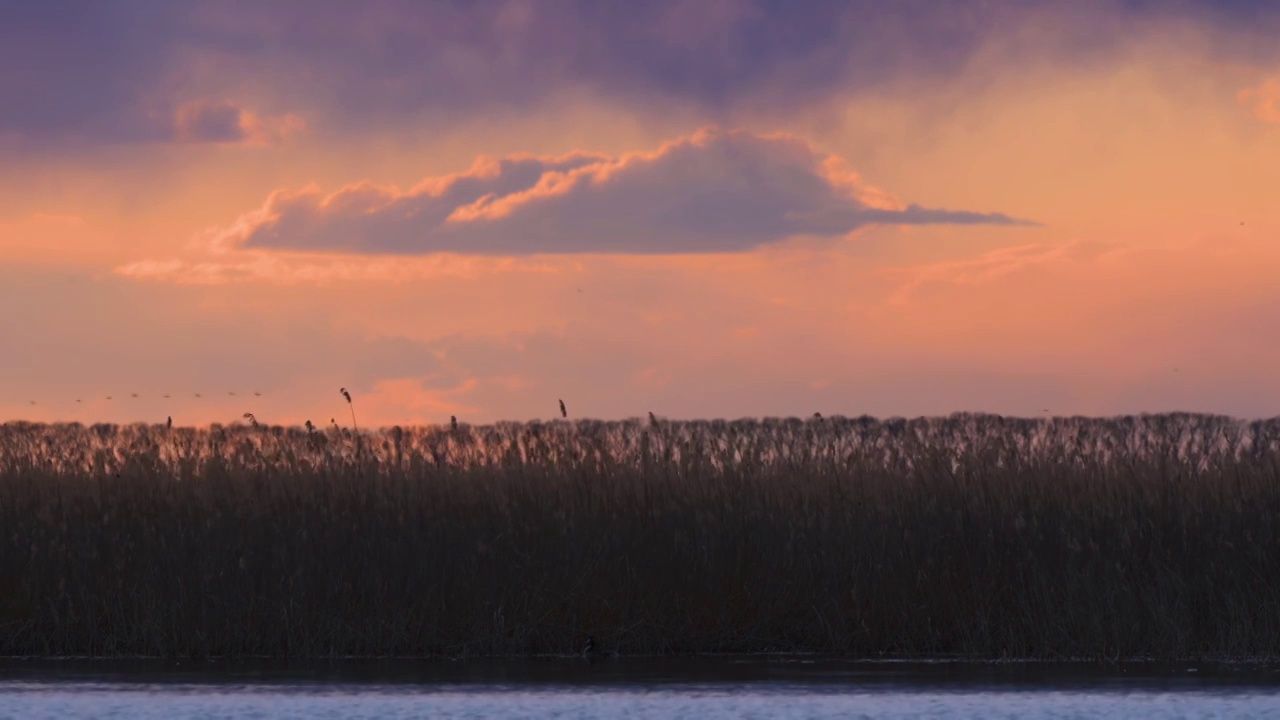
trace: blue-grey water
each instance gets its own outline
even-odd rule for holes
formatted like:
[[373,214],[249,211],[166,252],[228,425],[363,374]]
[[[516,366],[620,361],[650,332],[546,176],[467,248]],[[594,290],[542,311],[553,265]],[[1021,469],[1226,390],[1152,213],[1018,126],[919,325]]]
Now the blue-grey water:
[[0,661],[0,718],[77,720],[83,718],[188,718],[237,720],[253,718],[521,718],[544,719],[609,718],[779,718],[783,719],[822,718],[1280,718],[1280,668],[1259,665],[1121,666],[975,665],[956,663],[875,663],[773,658],[717,659],[493,662],[434,662],[378,661],[287,664],[49,662]]

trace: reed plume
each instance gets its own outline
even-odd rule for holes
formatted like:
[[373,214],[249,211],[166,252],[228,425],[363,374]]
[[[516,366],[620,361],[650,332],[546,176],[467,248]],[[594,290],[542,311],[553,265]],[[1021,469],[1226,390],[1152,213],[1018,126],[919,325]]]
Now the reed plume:
[[347,402],[349,406],[351,413],[353,424],[353,430],[358,430],[352,397],[345,387],[340,388],[340,392]]

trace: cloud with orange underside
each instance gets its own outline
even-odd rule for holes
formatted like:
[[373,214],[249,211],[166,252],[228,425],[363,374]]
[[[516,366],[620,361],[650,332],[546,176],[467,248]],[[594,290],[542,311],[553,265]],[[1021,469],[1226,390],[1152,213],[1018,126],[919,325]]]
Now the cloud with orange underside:
[[448,252],[476,255],[516,255],[582,253],[667,254],[742,252],[797,236],[837,237],[869,224],[971,224],[1020,225],[1033,224],[1001,213],[935,209],[903,204],[888,193],[867,184],[841,159],[820,152],[801,137],[736,130],[706,129],[647,151],[610,158],[588,152],[547,159],[524,156],[480,163],[468,173],[424,181],[408,192],[361,181],[327,195],[314,188],[273,192],[262,207],[242,215],[217,238],[221,247],[293,251],[412,255]]

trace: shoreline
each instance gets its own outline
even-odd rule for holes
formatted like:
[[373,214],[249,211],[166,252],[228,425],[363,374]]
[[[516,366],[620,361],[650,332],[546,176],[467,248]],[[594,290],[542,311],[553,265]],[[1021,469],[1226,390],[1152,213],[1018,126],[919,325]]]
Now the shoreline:
[[578,661],[637,661],[744,660],[817,661],[879,666],[911,665],[942,666],[1062,665],[1067,666],[1206,665],[1235,666],[1280,666],[1280,656],[1243,657],[1229,656],[1191,656],[1180,658],[1159,658],[1152,656],[1137,656],[1109,659],[1082,657],[1048,658],[1026,657],[994,658],[978,656],[900,656],[872,657],[814,652],[699,652],[675,654],[591,655],[546,653],[529,655],[509,654],[456,656],[452,655],[401,655],[285,656],[264,655],[189,657],[171,657],[156,655],[97,656],[93,655],[0,655],[0,664],[27,662],[69,663],[76,662],[107,663],[117,662],[176,663],[309,663],[380,662],[432,663]]

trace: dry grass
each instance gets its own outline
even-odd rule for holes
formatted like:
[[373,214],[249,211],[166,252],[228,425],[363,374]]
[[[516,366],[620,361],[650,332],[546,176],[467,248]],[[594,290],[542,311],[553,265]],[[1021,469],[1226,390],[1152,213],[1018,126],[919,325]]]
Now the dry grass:
[[995,657],[1258,656],[1280,652],[1280,420],[1250,423],[1209,416],[1034,420],[961,415],[911,421],[837,418],[694,423],[581,421],[354,433],[259,426],[209,429],[13,424],[0,427],[0,655],[458,655],[572,652],[591,634],[605,651],[660,653],[788,650]]

